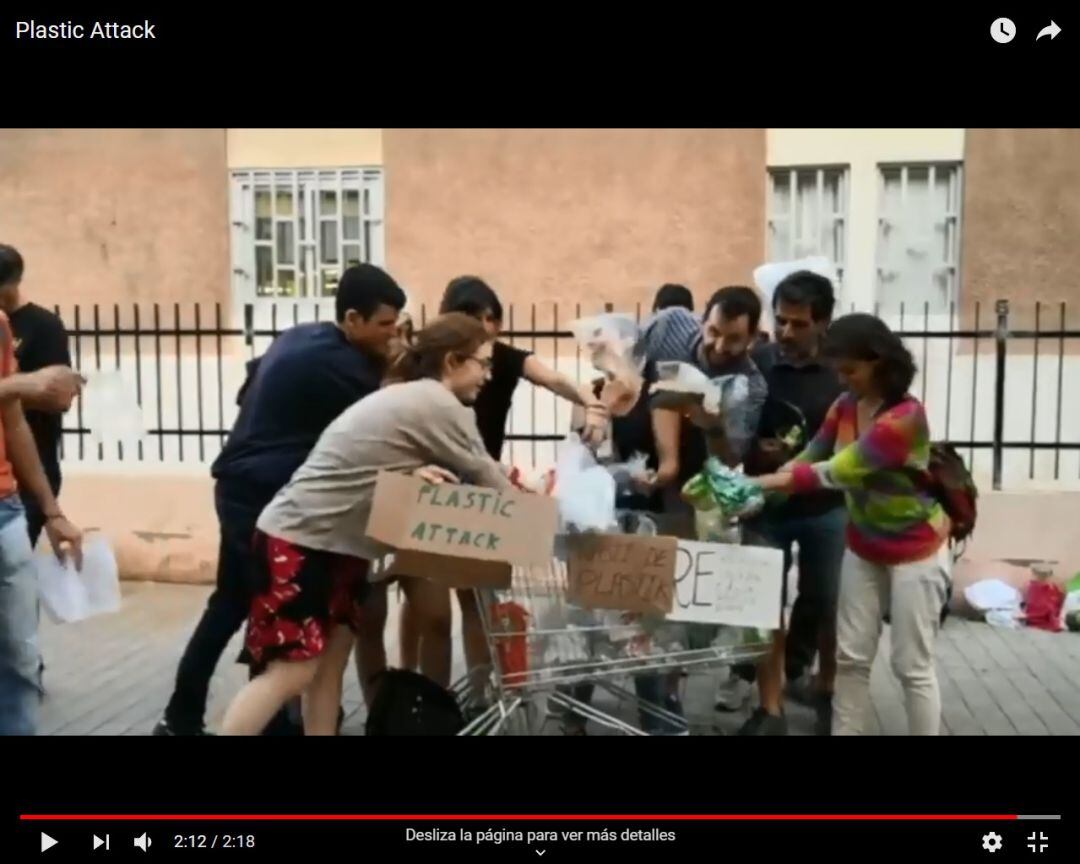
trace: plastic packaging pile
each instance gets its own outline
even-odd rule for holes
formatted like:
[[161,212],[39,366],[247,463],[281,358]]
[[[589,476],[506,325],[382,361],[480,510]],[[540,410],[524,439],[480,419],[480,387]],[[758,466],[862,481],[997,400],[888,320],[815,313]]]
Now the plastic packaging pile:
[[704,511],[718,509],[728,518],[746,518],[760,512],[764,505],[764,496],[760,487],[753,483],[744,475],[725,466],[716,457],[709,457],[700,473],[689,479],[682,489],[683,498],[697,510]]
[[624,314],[609,313],[575,320],[569,325],[570,329],[579,345],[587,352],[591,363],[606,379],[599,397],[613,416],[624,416],[631,411],[639,399],[643,382],[641,372],[644,361],[634,356],[634,348],[639,338],[639,327],[633,318]]

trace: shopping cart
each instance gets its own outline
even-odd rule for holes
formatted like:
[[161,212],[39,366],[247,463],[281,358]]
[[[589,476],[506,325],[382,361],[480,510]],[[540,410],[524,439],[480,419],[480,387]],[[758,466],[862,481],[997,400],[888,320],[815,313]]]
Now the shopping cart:
[[475,591],[492,661],[488,694],[477,694],[467,677],[454,686],[462,701],[487,705],[463,730],[463,735],[542,734],[550,722],[572,716],[580,722],[591,721],[623,735],[650,734],[621,717],[596,707],[579,695],[598,689],[636,710],[639,718],[649,718],[673,734],[687,733],[687,719],[656,702],[641,698],[623,685],[635,676],[671,676],[710,668],[755,661],[769,652],[771,632],[753,629],[706,624],[690,624],[609,610],[585,609],[568,601],[568,567],[563,559],[554,557],[548,566],[514,568],[510,588],[498,590],[485,589]]

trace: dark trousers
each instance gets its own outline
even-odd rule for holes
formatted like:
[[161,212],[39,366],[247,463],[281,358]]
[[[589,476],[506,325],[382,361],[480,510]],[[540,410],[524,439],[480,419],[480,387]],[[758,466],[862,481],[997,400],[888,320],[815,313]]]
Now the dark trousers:
[[[820,634],[823,628],[834,629],[839,585],[839,571],[845,548],[846,509],[839,507],[817,516],[793,517],[782,520],[760,518],[746,526],[749,542],[784,550],[784,599],[786,605],[786,575],[792,564],[792,548],[796,543],[799,548],[798,590],[785,638],[785,673],[789,680],[799,677],[811,667],[818,648]],[[732,671],[749,682],[756,678],[756,666],[740,663]]]
[[[264,503],[231,491],[220,481],[215,488],[215,506],[219,522],[220,538],[216,586],[179,662],[174,692],[165,711],[166,722],[177,731],[188,733],[202,729],[210,683],[218,663],[232,637],[247,621],[253,597],[253,541],[255,525]],[[282,710],[263,734],[295,734],[295,723],[289,719],[287,708]]]

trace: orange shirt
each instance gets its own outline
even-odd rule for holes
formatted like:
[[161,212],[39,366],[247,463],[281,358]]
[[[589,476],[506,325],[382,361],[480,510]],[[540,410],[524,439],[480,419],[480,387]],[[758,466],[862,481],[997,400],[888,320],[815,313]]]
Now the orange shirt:
[[[7,316],[0,311],[0,380],[18,372],[14,350],[14,337]],[[0,499],[9,497],[17,492],[17,485],[14,474],[13,468],[7,455],[6,433],[3,427],[2,417],[0,417]]]

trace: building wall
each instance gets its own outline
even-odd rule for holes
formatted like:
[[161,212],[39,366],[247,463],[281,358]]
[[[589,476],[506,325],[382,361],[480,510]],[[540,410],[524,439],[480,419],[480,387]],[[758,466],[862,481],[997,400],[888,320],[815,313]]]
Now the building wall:
[[228,217],[225,132],[220,129],[28,129],[0,131],[0,237],[21,250],[27,262],[25,289],[37,302],[69,309],[72,304],[103,304],[110,315],[113,303],[217,301],[227,296],[229,277]]
[[[1010,322],[1016,328],[1034,328],[1034,301],[1043,301],[1042,329],[1059,329],[1061,301],[1066,302],[1066,328],[1080,329],[1080,129],[972,129],[966,135],[965,160],[967,179],[964,216],[963,277],[963,302],[968,315],[975,301],[981,301],[984,310],[991,311],[997,299],[1011,299]],[[1080,340],[1075,340],[1065,349],[1080,354]]]
[[227,129],[227,160],[229,169],[262,168],[372,167],[383,164],[382,129],[303,128],[299,129]]
[[417,299],[433,307],[451,276],[474,272],[491,282],[505,302],[516,304],[518,329],[534,302],[543,321],[557,302],[564,322],[578,303],[593,311],[606,301],[624,310],[640,302],[647,308],[658,285],[671,281],[689,284],[701,303],[715,289],[730,282],[748,282],[763,253],[765,166],[764,130],[390,129],[384,131],[388,227],[387,266]]
[[850,195],[848,203],[848,259],[846,263],[845,294],[840,299],[843,306],[872,310],[875,301],[876,269],[876,249],[879,209],[879,184],[878,165],[884,163],[959,162],[964,158],[965,129],[864,129],[831,128],[827,129],[769,129],[767,136],[767,161],[769,167],[824,166],[849,165]]

